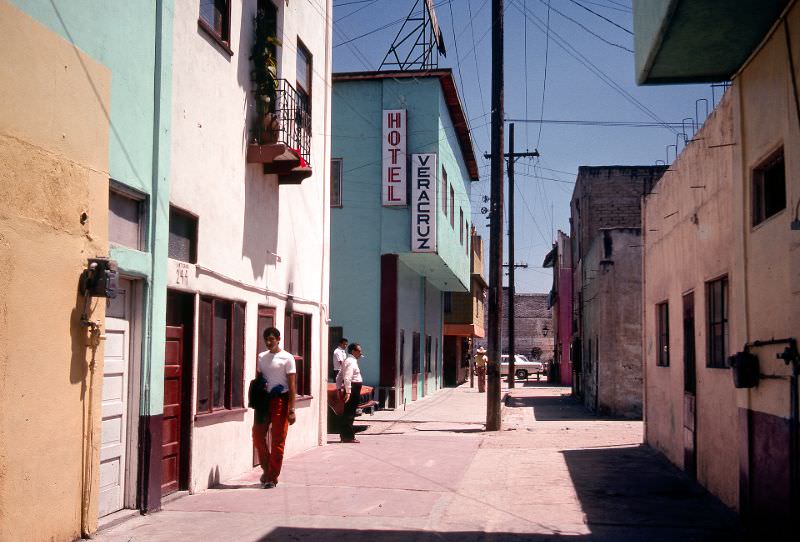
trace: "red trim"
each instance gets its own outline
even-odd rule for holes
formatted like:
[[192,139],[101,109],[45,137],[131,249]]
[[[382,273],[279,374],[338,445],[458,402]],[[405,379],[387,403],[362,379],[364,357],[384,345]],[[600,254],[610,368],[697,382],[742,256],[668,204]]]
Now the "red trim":
[[398,254],[383,254],[381,258],[381,278],[380,307],[381,311],[380,324],[380,386],[392,387],[396,385],[397,352],[397,336],[398,324],[397,311],[398,301],[397,297],[398,269]]

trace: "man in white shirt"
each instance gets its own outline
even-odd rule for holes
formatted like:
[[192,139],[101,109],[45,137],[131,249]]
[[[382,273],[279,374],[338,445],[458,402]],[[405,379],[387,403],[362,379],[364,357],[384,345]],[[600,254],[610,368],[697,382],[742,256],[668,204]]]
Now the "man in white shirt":
[[347,350],[348,340],[345,338],[341,338],[339,342],[338,347],[333,351],[332,361],[334,381],[336,381],[339,373],[341,369],[342,364],[347,357]]
[[362,357],[362,352],[361,345],[357,343],[352,343],[348,348],[349,355],[342,364],[342,368],[337,378],[337,388],[343,397],[345,403],[340,430],[341,443],[360,443],[355,437],[353,426],[357,408],[360,400],[360,395],[363,381],[358,363],[358,359]]
[[[296,421],[294,406],[296,390],[296,365],[293,355],[280,348],[280,331],[273,327],[266,328],[263,335],[267,350],[258,354],[257,371],[264,377],[269,397],[269,405],[268,412],[260,412],[257,408],[252,431],[253,441],[258,453],[259,461],[263,472],[261,479],[264,488],[275,488],[281,470],[288,427]],[[268,432],[270,436],[270,444],[268,448],[266,439]]]

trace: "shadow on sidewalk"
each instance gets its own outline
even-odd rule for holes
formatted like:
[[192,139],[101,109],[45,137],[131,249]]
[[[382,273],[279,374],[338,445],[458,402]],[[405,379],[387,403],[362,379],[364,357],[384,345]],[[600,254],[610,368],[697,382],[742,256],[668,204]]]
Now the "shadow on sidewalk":
[[599,421],[603,420],[618,421],[631,421],[625,418],[597,415],[589,412],[580,401],[569,395],[550,396],[517,397],[510,395],[506,399],[506,406],[513,408],[533,408],[535,419],[539,421],[553,421],[574,420]]
[[617,526],[599,526],[589,534],[574,534],[554,533],[550,534],[470,531],[450,531],[446,532],[422,531],[336,529],[327,529],[296,527],[278,527],[257,541],[262,542],[298,541],[321,542],[373,542],[377,541],[384,542],[553,542],[557,541],[586,542],[670,542],[677,540],[684,542],[719,542],[733,540],[721,532],[687,533],[680,528],[670,528],[665,530],[633,528],[633,529]]
[[[677,540],[717,540],[742,541],[746,539],[740,526],[738,516],[647,445],[567,450],[562,451],[573,484],[590,529],[594,532],[595,526],[622,525],[649,533],[644,539],[650,540],[649,531],[674,531]],[[682,531],[693,535],[679,538],[677,533]]]

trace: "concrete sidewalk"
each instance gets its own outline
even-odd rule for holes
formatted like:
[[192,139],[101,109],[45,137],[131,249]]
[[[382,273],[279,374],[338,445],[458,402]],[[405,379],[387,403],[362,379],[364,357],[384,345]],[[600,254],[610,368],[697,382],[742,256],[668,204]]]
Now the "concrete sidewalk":
[[287,459],[277,489],[260,490],[257,470],[214,489],[172,501],[160,513],[138,517],[98,534],[97,540],[106,542],[200,540],[229,540],[246,541],[289,540],[494,541],[506,540],[699,541],[743,539],[738,531],[736,517],[642,443],[642,422],[595,418],[567,396],[569,389],[532,384],[512,390],[503,410],[503,431],[484,433],[486,396],[467,386],[443,390],[396,411],[383,411],[356,420],[369,428],[359,434],[360,444],[340,444],[333,434],[328,445]]

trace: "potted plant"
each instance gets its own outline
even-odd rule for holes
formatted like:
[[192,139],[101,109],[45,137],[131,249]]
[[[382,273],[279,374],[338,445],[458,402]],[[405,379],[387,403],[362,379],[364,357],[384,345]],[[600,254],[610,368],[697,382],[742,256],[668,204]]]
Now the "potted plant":
[[271,144],[277,142],[280,129],[280,124],[276,114],[276,108],[278,84],[276,51],[281,42],[277,37],[277,25],[276,14],[274,10],[268,10],[260,7],[257,11],[254,23],[255,37],[251,58],[254,64],[254,92],[256,104],[257,118],[253,136],[259,144]]

